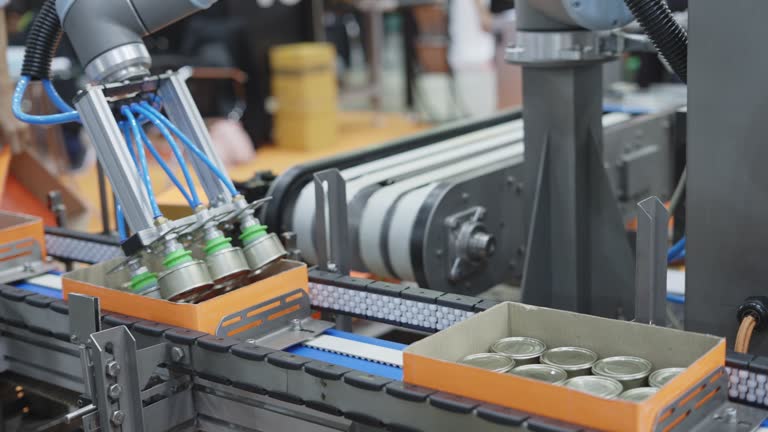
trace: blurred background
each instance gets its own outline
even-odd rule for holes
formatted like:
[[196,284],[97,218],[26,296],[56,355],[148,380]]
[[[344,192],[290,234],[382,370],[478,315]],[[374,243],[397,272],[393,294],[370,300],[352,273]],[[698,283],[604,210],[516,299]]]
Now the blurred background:
[[[459,119],[485,117],[504,110],[519,109],[522,102],[521,68],[504,63],[505,48],[514,43],[516,17],[513,0],[221,0],[210,9],[179,22],[147,38],[155,73],[188,66],[189,82],[196,101],[209,126],[218,150],[236,180],[246,182],[264,172],[267,178],[301,162],[378,144]],[[0,122],[6,134],[21,133],[25,143],[18,160],[28,156],[30,164],[45,166],[51,181],[64,179],[62,190],[74,185],[68,211],[82,217],[86,228],[95,229],[98,216],[91,209],[97,183],[94,153],[78,124],[29,128],[19,124],[6,111]],[[685,102],[685,92],[654,53],[627,53],[619,60],[605,65],[606,108],[637,113]],[[26,34],[42,2],[38,0],[10,0],[5,7],[8,71],[3,88],[7,98],[20,72]],[[53,67],[56,86],[67,101],[87,82],[68,42],[63,40]],[[12,191],[22,188],[42,199],[34,184],[39,178],[27,179],[28,163],[16,163],[14,183],[4,195],[0,206],[13,210],[30,206]],[[54,112],[41,91],[31,87],[28,111]],[[686,10],[687,0],[669,1],[673,10]],[[163,200],[170,203],[180,198],[171,190]],[[50,217],[43,205],[38,212]]]

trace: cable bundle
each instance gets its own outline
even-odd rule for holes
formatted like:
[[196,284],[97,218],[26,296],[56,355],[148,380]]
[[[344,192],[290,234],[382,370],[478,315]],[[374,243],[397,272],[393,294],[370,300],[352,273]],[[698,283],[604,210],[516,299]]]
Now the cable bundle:
[[[187,150],[200,160],[220,179],[234,197],[239,194],[232,181],[182,132],[164,115],[155,107],[146,102],[141,102],[123,106],[120,111],[124,118],[119,124],[121,128],[131,156],[144,185],[155,218],[161,218],[162,214],[157,203],[149,175],[147,159],[144,151],[145,147],[161,167],[165,173],[182,194],[189,205],[193,209],[200,206],[201,202],[195,187],[193,179],[176,139],[180,140]],[[181,168],[187,186],[185,187],[163,159],[141,126],[145,122],[152,123],[160,132],[166,140]],[[118,211],[118,226],[121,226],[122,213]],[[125,238],[126,234],[121,231],[121,237]]]

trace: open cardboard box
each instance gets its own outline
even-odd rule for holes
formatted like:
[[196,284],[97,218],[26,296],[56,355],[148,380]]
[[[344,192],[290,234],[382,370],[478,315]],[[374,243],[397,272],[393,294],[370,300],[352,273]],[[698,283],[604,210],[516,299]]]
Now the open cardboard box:
[[[725,365],[725,342],[722,338],[629,322],[619,321],[515,303],[503,303],[414,344],[404,351],[404,378],[405,382],[595,429],[610,431],[651,431],[662,416],[663,410]],[[656,369],[684,366],[687,370],[671,381],[655,395],[642,403],[603,399],[563,387],[506,374],[497,373],[455,363],[467,355],[487,351],[496,340],[511,336],[525,336],[540,339],[550,348],[569,346],[583,347],[593,350],[602,358],[620,355],[634,355],[651,361]]]
[[[265,323],[263,321],[241,326],[237,321],[244,321],[267,310],[275,310],[269,319],[276,319],[295,310],[296,306],[291,304],[302,295],[308,295],[308,272],[305,264],[288,260],[281,260],[266,270],[261,279],[251,284],[198,304],[181,304],[134,294],[129,292],[108,288],[116,285],[114,280],[121,279],[125,280],[126,275],[108,274],[109,270],[118,265],[121,260],[117,259],[67,273],[63,278],[63,292],[66,300],[72,292],[100,298],[100,306],[107,311],[221,336],[235,337]],[[253,310],[254,306],[262,305],[266,305]]]

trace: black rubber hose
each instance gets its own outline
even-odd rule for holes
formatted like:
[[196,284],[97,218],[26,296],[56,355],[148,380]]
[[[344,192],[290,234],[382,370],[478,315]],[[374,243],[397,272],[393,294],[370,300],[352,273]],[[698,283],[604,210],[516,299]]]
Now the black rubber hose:
[[677,22],[667,4],[666,0],[625,0],[626,4],[640,24],[655,47],[682,81],[687,84],[687,72],[688,38],[686,31]]
[[61,26],[56,8],[56,0],[46,0],[34,21],[31,28],[27,39],[25,55],[22,70],[22,75],[31,77],[32,80],[39,80],[50,78],[52,60],[58,47],[62,34]]

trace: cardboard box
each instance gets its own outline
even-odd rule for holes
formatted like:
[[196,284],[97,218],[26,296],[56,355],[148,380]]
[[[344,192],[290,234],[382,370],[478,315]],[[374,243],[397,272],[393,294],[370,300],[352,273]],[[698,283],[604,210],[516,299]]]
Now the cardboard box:
[[[269,269],[262,280],[198,304],[182,304],[141,296],[125,291],[107,288],[115,284],[110,278],[118,279],[118,275],[109,275],[108,271],[119,263],[120,259],[109,261],[68,273],[63,278],[63,291],[65,300],[72,292],[99,298],[103,310],[198,331],[220,336],[238,337],[270,320],[279,318],[296,310],[296,300],[303,295],[308,296],[308,272],[305,264],[287,260],[282,260]],[[270,316],[262,322],[257,321],[247,324],[238,322],[270,310]],[[248,310],[259,305],[265,305],[253,310]]]
[[3,259],[9,261],[19,256],[12,254],[10,248],[11,244],[15,244],[15,248],[20,249],[30,249],[28,243],[35,243],[39,249],[41,254],[41,258],[45,258],[46,254],[46,247],[43,223],[41,218],[8,212],[0,211],[0,255],[4,255],[5,252],[10,255]]
[[[610,431],[652,431],[656,423],[670,415],[665,409],[689,390],[693,389],[725,365],[725,339],[629,322],[619,321],[515,303],[503,303],[414,344],[404,350],[404,378],[406,382],[594,429]],[[687,367],[686,371],[671,381],[654,396],[642,403],[603,399],[563,387],[522,378],[509,374],[502,374],[454,363],[467,355],[487,351],[496,340],[511,336],[527,336],[542,340],[549,347],[574,346],[592,349],[602,358],[620,355],[634,355],[651,361],[656,369],[672,367]],[[688,416],[684,412],[675,415]]]

